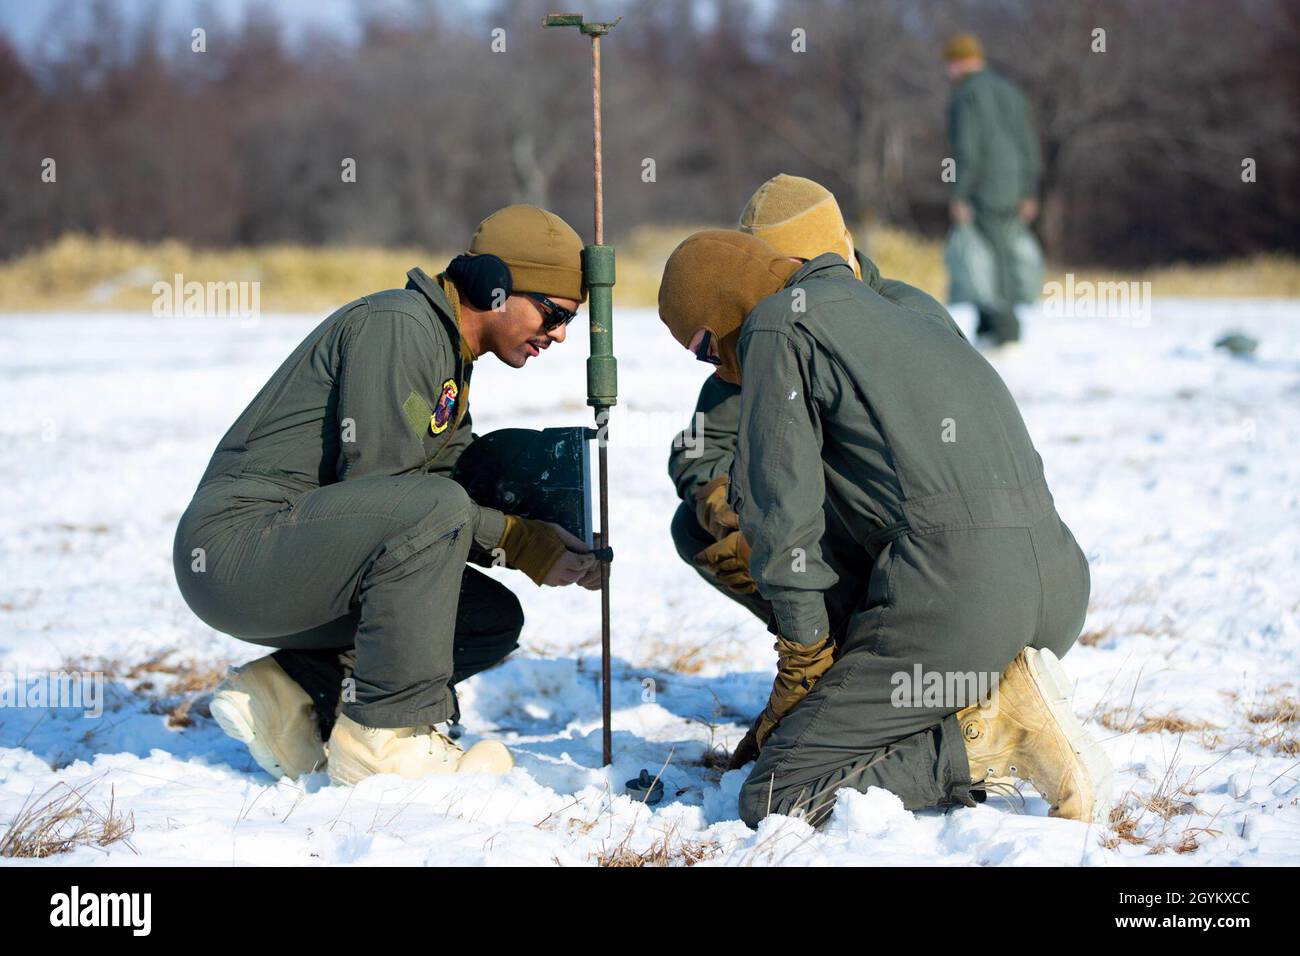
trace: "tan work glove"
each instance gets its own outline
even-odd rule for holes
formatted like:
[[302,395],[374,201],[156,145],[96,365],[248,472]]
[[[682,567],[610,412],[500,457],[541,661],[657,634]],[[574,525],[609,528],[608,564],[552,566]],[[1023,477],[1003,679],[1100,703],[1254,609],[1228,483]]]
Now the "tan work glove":
[[728,770],[738,769],[757,759],[759,752],[759,747],[756,735],[758,724],[762,718],[761,714],[753,723],[734,751],[728,763]]
[[750,547],[742,532],[737,529],[696,554],[693,559],[697,565],[717,578],[728,590],[738,594],[750,594],[757,591],[757,586],[749,571]]
[[805,645],[778,637],[775,646],[779,656],[778,670],[767,705],[733,754],[729,769],[736,769],[757,756],[767,738],[783,717],[808,695],[817,681],[829,670],[834,661],[835,642],[829,636],[816,645]]
[[727,495],[729,476],[722,475],[699,487],[694,492],[696,515],[698,522],[715,540],[720,540],[735,531],[739,530],[739,518],[729,505]]
[[505,515],[506,529],[499,544],[504,553],[507,564],[522,571],[538,585],[559,586],[577,583],[590,590],[600,586],[600,564],[581,541],[559,525],[511,515]]

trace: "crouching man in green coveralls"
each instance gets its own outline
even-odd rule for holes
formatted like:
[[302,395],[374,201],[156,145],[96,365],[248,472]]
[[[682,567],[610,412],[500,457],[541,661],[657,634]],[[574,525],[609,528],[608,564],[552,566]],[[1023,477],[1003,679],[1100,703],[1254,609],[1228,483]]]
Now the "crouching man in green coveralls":
[[[801,813],[816,824],[829,815],[837,788],[883,787],[897,794],[908,809],[972,803],[980,790],[1017,778],[1030,780],[1060,817],[1098,820],[1109,811],[1110,762],[1072,714],[1069,683],[1057,662],[1080,634],[1090,586],[1086,560],[1055,510],[1040,463],[1012,397],[987,361],[942,318],[899,306],[859,279],[841,256],[829,252],[804,263],[751,234],[714,229],[691,236],[669,257],[659,294],[659,313],[676,340],[742,390],[728,501],[750,550],[747,569],[770,610],[780,664],[768,702],[738,750],[757,759],[740,796],[740,816],[753,826],[770,812]],[[855,599],[847,616],[833,625],[829,595],[841,580],[835,566],[855,571]],[[936,678],[944,693],[929,693]]]
[[[414,778],[447,771],[504,773],[513,764],[509,752],[497,741],[481,741],[466,753],[434,727],[457,716],[453,684],[499,661],[515,648],[524,618],[512,591],[466,564],[504,562],[542,585],[599,586],[599,565],[579,541],[557,526],[510,516],[475,503],[448,474],[472,438],[468,399],[473,361],[487,351],[515,369],[566,337],[566,324],[583,299],[580,238],[562,219],[540,208],[520,205],[499,210],[480,224],[465,254],[434,278],[415,267],[405,288],[365,296],[331,314],[288,357],[222,439],[176,532],[173,558],[179,587],[190,608],[212,628],[279,651],[235,671],[213,696],[212,716],[274,776],[297,777],[326,763],[333,782],[348,784],[380,772]],[[339,693],[344,677],[341,654],[353,664],[348,693]]]
[[[679,556],[697,570],[707,583],[767,623],[772,608],[759,592],[748,568],[749,546],[727,501],[729,474],[736,450],[742,390],[716,373],[702,385],[691,425],[675,439],[669,460],[668,471],[682,503],[672,518],[671,534]],[[948,326],[959,338],[963,335],[944,307],[928,293],[901,281],[882,277],[875,264],[856,248],[834,195],[820,184],[802,177],[780,174],[763,183],[750,199],[740,217],[739,230],[763,239],[782,255],[806,261],[828,252],[844,257],[860,280],[890,303],[922,313]],[[831,534],[826,538],[828,549],[823,556],[839,578],[825,596],[833,625],[851,613],[862,584],[856,578],[867,573],[852,550],[842,558],[828,548],[839,542],[850,542],[845,534]],[[834,528],[836,517],[828,509],[826,519]]]

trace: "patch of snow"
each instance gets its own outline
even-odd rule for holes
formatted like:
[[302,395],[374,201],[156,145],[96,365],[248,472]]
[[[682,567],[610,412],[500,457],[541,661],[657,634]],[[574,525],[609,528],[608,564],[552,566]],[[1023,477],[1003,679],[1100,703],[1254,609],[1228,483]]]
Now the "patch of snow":
[[[653,311],[621,310],[616,321],[622,397],[611,418],[615,764],[600,768],[599,596],[571,589],[538,589],[516,572],[493,571],[519,594],[527,616],[520,652],[462,687],[466,745],[483,735],[503,739],[519,764],[506,778],[372,779],[351,790],[331,787],[324,774],[276,784],[196,706],[188,726],[170,727],[165,710],[186,696],[153,671],[108,679],[103,717],[88,719],[75,709],[0,708],[0,828],[32,797],[60,784],[80,789],[92,804],[134,814],[131,843],[75,850],[48,863],[123,863],[588,865],[620,849],[706,865],[878,863],[1136,865],[1300,862],[1300,790],[1295,723],[1269,722],[1269,710],[1300,695],[1300,326],[1300,302],[1155,300],[1150,325],[1028,317],[1026,343],[1010,355],[989,354],[1022,406],[1060,510],[1092,562],[1093,591],[1085,635],[1063,664],[1076,682],[1075,706],[1114,760],[1142,842],[1127,842],[1100,828],[1051,819],[1033,790],[967,810],[908,812],[884,790],[840,793],[832,820],[819,832],[797,819],[774,817],[752,832],[736,818],[743,773],[714,770],[710,748],[732,749],[768,693],[774,660],[770,635],[741,609],[717,597],[676,556],[667,529],[677,502],[664,469],[671,438],[688,420],[705,370],[670,340]],[[318,317],[269,317],[250,329],[234,319],[157,319],[132,314],[0,317],[0,488],[0,674],[60,668],[75,660],[244,662],[265,652],[206,628],[185,608],[171,576],[171,537],[218,437]],[[585,337],[578,322],[571,342],[512,372],[489,358],[476,369],[473,408],[477,429],[591,424],[585,401]],[[622,792],[641,767],[663,772],[665,799],[652,808]],[[1212,345],[1226,327],[1239,327],[1262,342],[1253,360],[1234,359]],[[1163,717],[1205,729],[1138,732]]]

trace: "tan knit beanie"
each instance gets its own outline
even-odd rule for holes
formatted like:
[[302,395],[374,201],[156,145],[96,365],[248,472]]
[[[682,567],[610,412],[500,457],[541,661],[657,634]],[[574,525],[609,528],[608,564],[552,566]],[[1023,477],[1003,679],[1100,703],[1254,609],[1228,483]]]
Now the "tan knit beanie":
[[950,62],[969,59],[984,59],[984,52],[980,40],[972,34],[966,33],[953,36],[944,47],[944,56],[945,62]]
[[584,301],[586,297],[581,260],[583,244],[575,230],[557,215],[533,205],[519,204],[505,207],[490,215],[479,224],[467,250],[472,254],[492,253],[505,261],[510,267],[514,292],[532,292],[555,297]]

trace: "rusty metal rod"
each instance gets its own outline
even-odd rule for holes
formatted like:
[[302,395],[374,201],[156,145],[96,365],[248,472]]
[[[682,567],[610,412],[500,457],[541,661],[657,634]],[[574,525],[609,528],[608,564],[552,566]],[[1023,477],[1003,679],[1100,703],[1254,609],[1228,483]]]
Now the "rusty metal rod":
[[[612,761],[612,703],[610,585],[610,564],[602,561],[601,574],[602,721],[602,765],[609,765]],[[592,51],[594,219],[594,244],[604,245],[603,176],[600,35],[593,35],[591,39]],[[597,406],[595,410],[597,424],[605,426],[604,437],[599,443],[599,486],[601,534],[602,548],[610,547],[608,476],[608,406]]]
[[[610,547],[608,472],[608,423],[610,407],[617,402],[617,375],[612,343],[612,289],[615,279],[614,250],[604,244],[601,72],[600,40],[619,20],[608,23],[585,22],[581,14],[549,14],[543,20],[544,27],[575,27],[591,38],[592,60],[591,72],[592,88],[594,220],[594,243],[584,249],[584,275],[590,295],[589,316],[592,346],[587,368],[588,402],[595,411],[599,448],[598,452],[600,529],[599,544],[604,550]],[[610,568],[607,558],[601,562],[602,746],[603,766],[612,763],[612,710]]]
[[594,244],[604,245],[603,167],[602,152],[602,129],[600,35],[595,35],[591,37],[592,53],[593,124],[594,186]]

